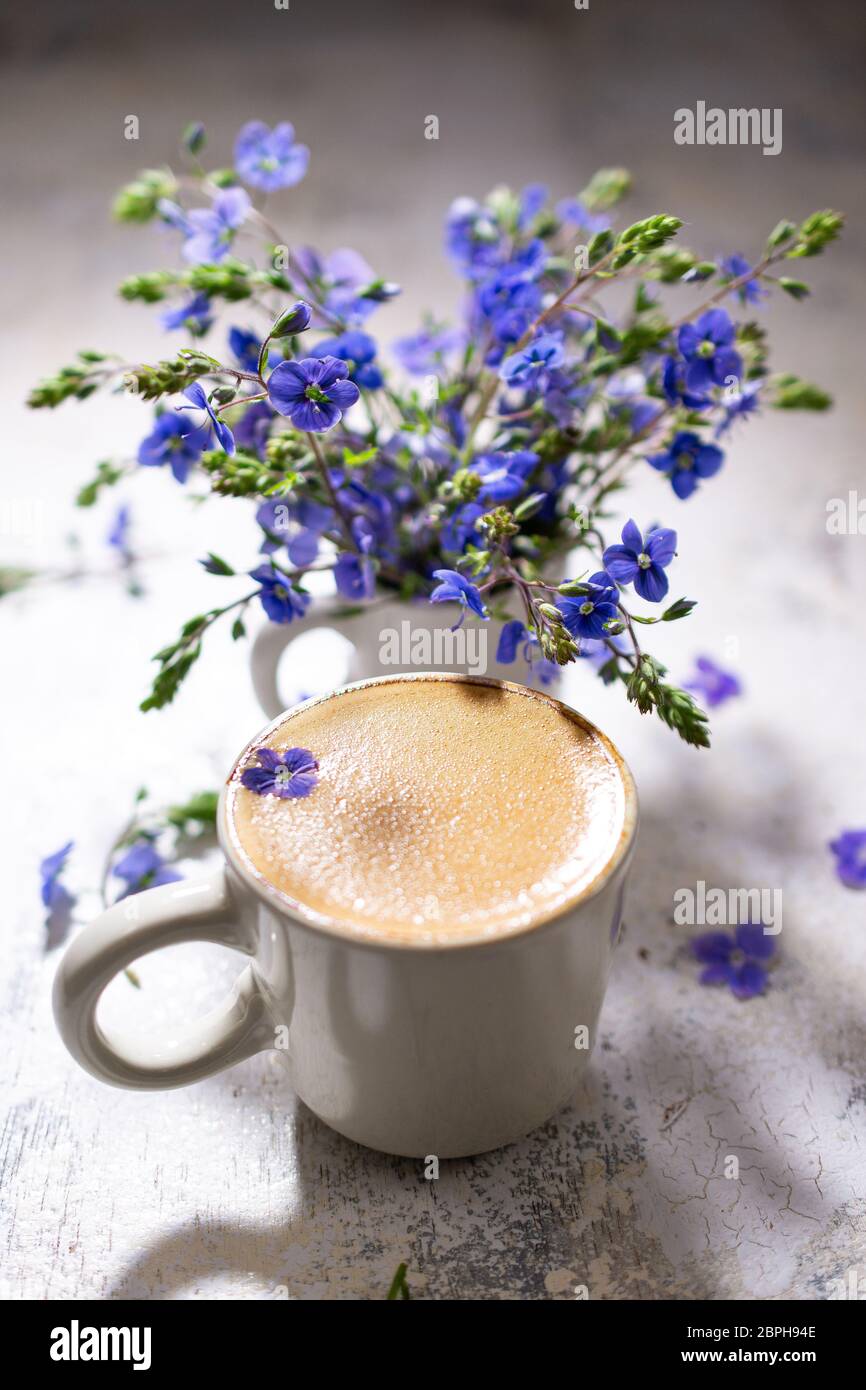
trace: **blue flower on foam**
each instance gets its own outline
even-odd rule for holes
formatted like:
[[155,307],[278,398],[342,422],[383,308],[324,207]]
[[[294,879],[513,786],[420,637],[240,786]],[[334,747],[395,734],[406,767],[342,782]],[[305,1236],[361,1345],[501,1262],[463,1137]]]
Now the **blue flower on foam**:
[[240,780],[245,787],[259,795],[272,795],[285,799],[297,799],[309,796],[318,783],[317,775],[319,763],[310,750],[298,747],[287,749],[282,752],[266,747],[259,747],[255,751],[259,766],[247,768],[242,772]]

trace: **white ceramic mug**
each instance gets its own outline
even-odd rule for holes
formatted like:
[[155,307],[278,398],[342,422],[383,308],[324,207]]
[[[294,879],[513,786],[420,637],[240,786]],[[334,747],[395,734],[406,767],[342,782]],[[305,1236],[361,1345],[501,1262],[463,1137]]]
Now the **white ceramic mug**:
[[[157,1090],[191,1083],[264,1050],[277,1049],[296,1093],[326,1124],[359,1143],[397,1155],[447,1158],[482,1152],[510,1142],[544,1122],[573,1095],[595,1038],[611,957],[620,929],[626,878],[636,832],[637,804],[632,776],[611,742],[599,734],[620,769],[620,832],[610,859],[582,896],[559,915],[510,936],[456,943],[408,945],[350,936],[348,929],[324,925],[246,865],[235,843],[223,792],[216,821],[225,864],[207,877],[149,889],[110,908],[73,941],[60,966],[54,988],[55,1017],[67,1048],[81,1065],[105,1083]],[[111,979],[140,956],[165,946],[190,941],[218,942],[249,958],[225,1005],[182,1032],[142,1044],[104,1029],[96,1017],[99,998]],[[264,730],[243,751],[234,766],[242,766],[271,730]],[[425,679],[418,674],[384,681]],[[478,678],[478,683],[519,688]]]
[[533,667],[519,659],[511,665],[496,661],[496,625],[471,621],[455,632],[450,625],[457,618],[454,605],[432,605],[427,598],[409,602],[384,594],[357,606],[333,592],[320,592],[307,613],[288,624],[263,623],[256,632],[250,652],[251,676],[255,693],[266,717],[275,718],[298,698],[298,690],[313,694],[307,683],[312,673],[308,661],[294,662],[287,650],[300,638],[318,630],[336,631],[343,640],[342,653],[330,686],[402,673],[435,670],[508,680],[516,678],[525,685],[538,688],[542,684],[535,674],[543,670],[537,660]]

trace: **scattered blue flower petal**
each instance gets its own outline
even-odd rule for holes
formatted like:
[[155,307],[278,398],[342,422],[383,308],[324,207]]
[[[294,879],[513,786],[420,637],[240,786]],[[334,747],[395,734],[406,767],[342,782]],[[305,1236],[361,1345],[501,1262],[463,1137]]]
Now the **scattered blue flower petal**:
[[698,657],[695,662],[696,672],[691,678],[683,683],[684,688],[699,695],[708,707],[715,708],[729,699],[743,694],[740,680],[732,673],[724,670],[708,657]]
[[776,948],[774,937],[766,932],[761,924],[748,922],[737,926],[732,934],[721,931],[707,932],[691,942],[693,954],[704,967],[699,978],[702,985],[726,984],[737,998],[744,1000],[764,993],[769,978],[765,962],[772,960]]
[[828,846],[836,858],[836,873],[841,882],[848,887],[859,889],[866,888],[866,829],[844,831]]

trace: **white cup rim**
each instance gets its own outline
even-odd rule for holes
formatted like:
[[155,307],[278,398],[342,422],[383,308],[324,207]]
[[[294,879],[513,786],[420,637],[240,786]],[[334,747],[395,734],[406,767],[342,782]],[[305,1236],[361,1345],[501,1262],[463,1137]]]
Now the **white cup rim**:
[[[578,711],[545,692],[502,679],[449,672],[434,671],[389,674],[353,682],[299,703],[272,720],[250,740],[235,761],[221,791],[217,814],[217,832],[221,848],[237,876],[268,907],[318,935],[332,936],[347,944],[390,951],[433,952],[498,947],[521,940],[561,921],[599,895],[627,860],[634,845],[638,821],[638,800],[634,779],[622,755],[609,737]],[[410,939],[360,930],[339,919],[320,914],[278,888],[250,863],[241,846],[228,807],[244,767],[255,750],[289,717],[349,692],[372,686],[400,683],[409,681],[448,681],[495,687],[548,703],[577,722],[602,743],[618,770],[623,793],[622,823],[615,848],[594,877],[571,896],[528,922],[486,937],[480,932],[445,940]]]

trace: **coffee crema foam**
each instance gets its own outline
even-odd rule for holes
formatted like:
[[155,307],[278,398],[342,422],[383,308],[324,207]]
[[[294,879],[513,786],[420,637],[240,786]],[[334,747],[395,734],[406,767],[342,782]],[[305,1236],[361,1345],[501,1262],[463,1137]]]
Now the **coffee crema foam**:
[[435,676],[361,685],[288,714],[258,746],[308,748],[319,761],[319,784],[306,799],[284,799],[247,790],[239,781],[243,768],[258,764],[253,754],[239,762],[230,780],[227,814],[242,860],[301,908],[351,934],[420,944],[507,935],[555,915],[588,888],[616,852],[625,822],[624,780],[616,758],[598,734],[556,703],[534,692]]

